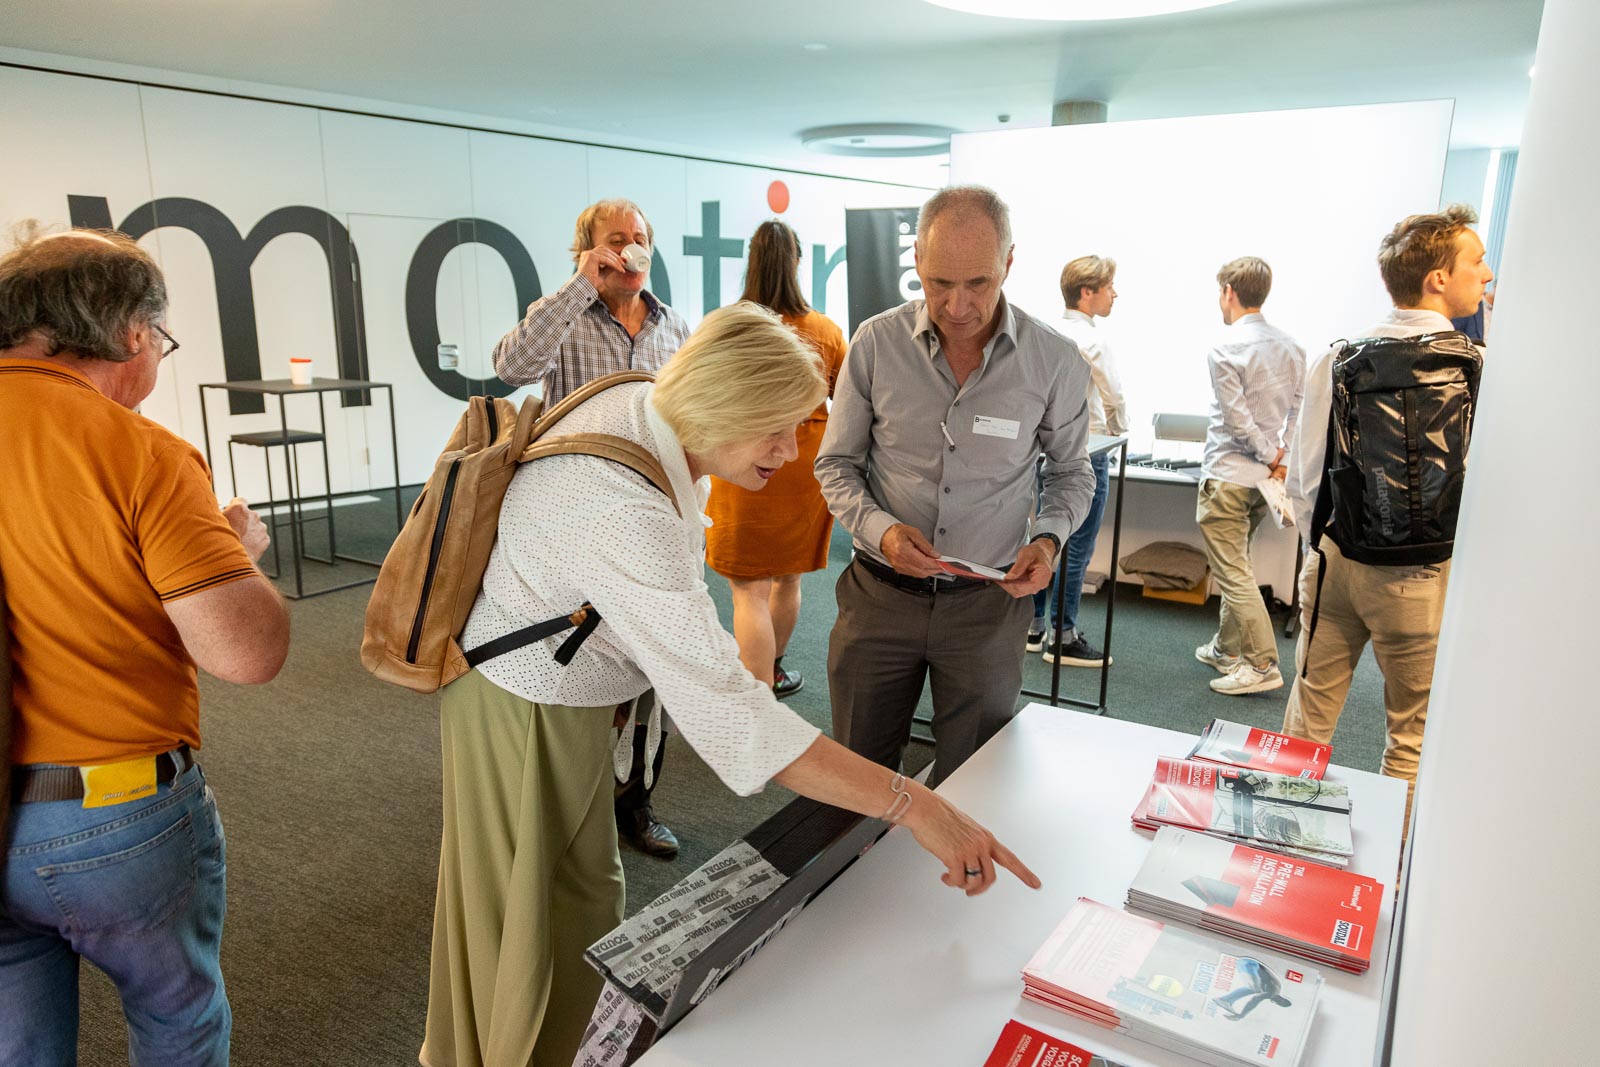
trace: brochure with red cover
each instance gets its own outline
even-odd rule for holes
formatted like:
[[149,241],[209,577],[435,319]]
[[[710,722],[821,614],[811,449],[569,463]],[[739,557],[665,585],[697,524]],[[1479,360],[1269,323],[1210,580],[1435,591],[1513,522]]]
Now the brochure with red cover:
[[1367,876],[1303,861],[1171,826],[1158,830],[1152,849],[1128,893],[1128,905],[1196,924],[1214,931],[1302,954],[1355,973],[1368,970],[1384,897],[1382,884]]
[[1160,757],[1151,784],[1133,819],[1141,828],[1153,828],[1153,824],[1176,825],[1251,842],[1273,850],[1291,849],[1349,857],[1353,854],[1348,788],[1342,784],[1287,776],[1200,761]]
[[1024,969],[1024,998],[1051,1006],[1206,1063],[1226,1065],[1297,1065],[1303,1053],[1323,981],[1319,971],[1263,950],[1238,951],[1219,940],[1080,898]]
[[1011,1019],[1005,1026],[999,1039],[982,1067],[1123,1067],[1121,1065]]
[[1332,746],[1214,718],[1204,731],[1188,758],[1227,764],[1292,776],[1321,780],[1331,761]]

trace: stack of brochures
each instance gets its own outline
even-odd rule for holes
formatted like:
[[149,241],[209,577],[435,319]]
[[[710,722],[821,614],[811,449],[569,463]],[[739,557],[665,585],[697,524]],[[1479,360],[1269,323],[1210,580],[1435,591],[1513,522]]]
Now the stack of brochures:
[[1358,974],[1368,970],[1383,900],[1383,886],[1369,877],[1287,857],[1171,826],[1160,828],[1145,863],[1128,892],[1127,906]]
[[1122,1067],[1122,1065],[1095,1054],[1077,1045],[1052,1036],[1014,1020],[1009,1020],[983,1067]]
[[1199,761],[1165,757],[1158,759],[1152,782],[1132,817],[1135,826],[1152,831],[1166,824],[1202,831],[1232,841],[1340,867],[1347,866],[1353,851],[1349,793],[1345,785]]
[[1320,780],[1328,768],[1332,750],[1331,745],[1319,744],[1290,736],[1215,718],[1204,730],[1188,758],[1233,765],[1287,775]]
[[1319,972],[1262,950],[1243,954],[1221,941],[1080,898],[1024,969],[1024,997],[1197,1061],[1221,1067],[1264,1064],[1293,1067],[1301,1062],[1323,980]]

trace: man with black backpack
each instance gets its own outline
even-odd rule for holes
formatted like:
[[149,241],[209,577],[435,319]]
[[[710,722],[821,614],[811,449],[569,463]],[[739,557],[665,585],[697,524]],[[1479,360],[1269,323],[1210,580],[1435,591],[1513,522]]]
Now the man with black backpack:
[[1287,490],[1310,549],[1300,579],[1302,622],[1295,679],[1287,704],[1282,732],[1322,743],[1330,743],[1359,657],[1369,640],[1385,680],[1386,742],[1381,772],[1414,783],[1420,755],[1482,354],[1449,320],[1474,313],[1492,276],[1470,207],[1453,206],[1440,213],[1411,216],[1399,223],[1381,243],[1377,261],[1395,310],[1361,339],[1340,342],[1313,364],[1306,377],[1303,417],[1288,459]]

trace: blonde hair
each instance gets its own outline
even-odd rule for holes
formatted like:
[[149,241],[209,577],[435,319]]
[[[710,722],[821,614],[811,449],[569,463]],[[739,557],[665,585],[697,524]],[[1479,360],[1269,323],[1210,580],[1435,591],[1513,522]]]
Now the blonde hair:
[[1231,286],[1242,308],[1258,308],[1262,306],[1270,293],[1272,282],[1272,272],[1270,266],[1262,259],[1250,255],[1234,259],[1221,267],[1216,276],[1219,286]]
[[1401,221],[1381,242],[1378,259],[1382,279],[1394,303],[1401,307],[1414,306],[1421,301],[1424,278],[1434,270],[1453,271],[1457,255],[1456,238],[1479,220],[1470,206],[1455,204],[1438,213],[1412,215]]
[[594,226],[600,219],[617,214],[637,213],[644,222],[649,246],[654,249],[653,227],[645,213],[631,200],[620,198],[611,198],[598,201],[584,209],[579,215],[575,225],[574,241],[571,250],[575,265],[583,253],[595,247],[593,232]]
[[740,302],[709,313],[657,376],[652,403],[678,436],[686,452],[704,454],[728,444],[795,428],[822,402],[829,389],[820,356],[772,312],[751,302]]
[[1074,259],[1064,266],[1060,279],[1060,287],[1067,308],[1076,309],[1080,303],[1083,287],[1096,291],[1113,282],[1117,264],[1113,258],[1089,255]]

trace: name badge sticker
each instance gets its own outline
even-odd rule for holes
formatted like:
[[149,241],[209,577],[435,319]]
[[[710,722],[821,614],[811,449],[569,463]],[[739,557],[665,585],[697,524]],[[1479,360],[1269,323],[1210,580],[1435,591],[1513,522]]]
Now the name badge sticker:
[[976,415],[973,422],[973,433],[980,435],[1016,440],[1020,431],[1020,423],[1017,421],[982,415]]

